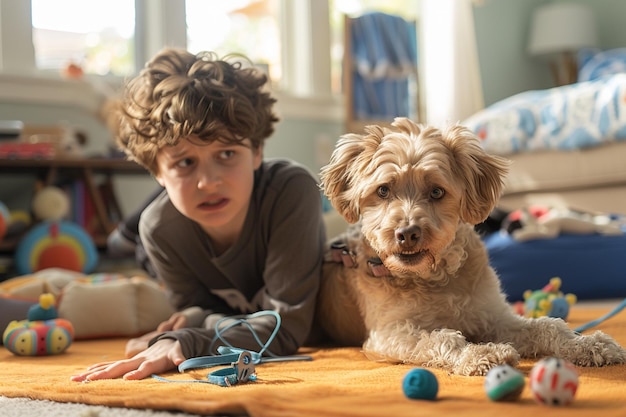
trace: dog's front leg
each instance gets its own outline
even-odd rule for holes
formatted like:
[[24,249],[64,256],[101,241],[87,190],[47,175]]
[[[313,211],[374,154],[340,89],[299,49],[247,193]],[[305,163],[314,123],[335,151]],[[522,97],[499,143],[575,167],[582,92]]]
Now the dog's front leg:
[[431,332],[414,328],[410,322],[405,323],[393,323],[382,328],[370,331],[369,336],[364,345],[364,353],[372,360],[399,363],[408,363],[421,366],[442,368],[452,373],[462,375],[485,375],[493,367],[504,364],[516,365],[519,361],[519,355],[513,347],[507,344],[496,344],[492,343],[480,344],[468,343],[465,337],[458,331],[447,329],[435,330]]
[[509,323],[508,335],[500,338],[510,340],[518,350],[523,357],[534,358],[546,356],[556,356],[567,360],[576,365],[585,366],[599,366],[626,363],[626,350],[622,347],[610,336],[600,331],[595,332],[588,335],[581,335],[576,333],[561,319],[548,317],[532,318],[516,317],[514,323]]

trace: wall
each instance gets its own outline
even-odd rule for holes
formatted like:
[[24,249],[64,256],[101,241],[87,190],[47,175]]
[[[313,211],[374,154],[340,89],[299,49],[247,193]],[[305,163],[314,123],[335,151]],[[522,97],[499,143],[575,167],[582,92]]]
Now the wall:
[[600,47],[603,49],[626,47],[626,26],[624,23],[624,16],[626,16],[626,2],[622,0],[581,0],[580,2],[588,4],[592,7],[596,15]]
[[316,176],[320,169],[329,159],[336,140],[342,133],[343,124],[338,122],[300,119],[296,118],[282,119],[277,126],[276,133],[266,142],[265,153],[266,157],[284,157],[292,159],[307,166]]
[[543,3],[543,0],[486,0],[481,4],[474,7],[475,27],[485,105],[491,104],[501,99],[525,90],[548,87],[551,82],[549,69],[544,63],[533,60],[525,53],[528,28],[533,8],[537,5]]
[[[529,56],[526,52],[526,45],[532,12],[535,7],[550,1],[544,0],[485,0],[476,4],[474,8],[475,25],[485,102],[488,105],[519,92],[527,90],[548,88],[554,85],[547,63]],[[601,50],[626,46],[626,26],[623,22],[623,16],[626,16],[626,0],[567,0],[590,5],[595,14]]]

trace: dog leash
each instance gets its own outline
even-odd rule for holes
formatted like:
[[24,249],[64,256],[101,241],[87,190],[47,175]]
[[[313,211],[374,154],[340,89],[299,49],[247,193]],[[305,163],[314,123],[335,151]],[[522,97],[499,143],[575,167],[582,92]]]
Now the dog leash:
[[223,386],[230,387],[237,384],[252,381],[256,381],[256,372],[252,354],[253,353],[249,351],[242,350],[238,352],[232,351],[229,353],[224,352],[219,355],[194,358],[185,361],[180,364],[178,369],[181,373],[188,369],[203,368],[224,365],[230,365],[232,366],[214,371],[208,374],[206,380],[174,380],[166,378],[153,374],[152,378],[165,382],[190,383],[190,382],[201,383],[208,383]]
[[[211,349],[219,341],[225,344],[217,348],[218,355],[205,356],[187,359],[178,366],[178,370],[181,374],[190,369],[208,368],[226,365],[231,366],[208,373],[206,380],[173,380],[153,374],[152,378],[165,382],[190,383],[208,383],[226,387],[257,380],[255,364],[283,361],[297,361],[312,360],[312,357],[296,355],[292,356],[276,356],[268,348],[278,332],[281,324],[280,315],[274,311],[266,310],[247,315],[228,316],[217,321],[214,327],[216,335],[211,344]],[[224,333],[230,329],[240,325],[247,327],[261,348],[259,352],[233,347],[225,338]],[[273,316],[277,321],[274,329],[265,343],[261,341],[253,327],[246,320],[267,315]],[[264,358],[265,351],[270,356]]]
[[595,320],[589,322],[574,329],[575,332],[580,333],[584,332],[584,331],[594,327],[598,325],[612,317],[623,310],[626,306],[626,299],[625,299],[611,311],[605,315]]

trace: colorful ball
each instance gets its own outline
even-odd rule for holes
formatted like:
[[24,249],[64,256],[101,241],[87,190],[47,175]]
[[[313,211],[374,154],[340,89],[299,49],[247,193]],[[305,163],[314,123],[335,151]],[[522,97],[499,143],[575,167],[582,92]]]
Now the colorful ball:
[[484,385],[488,398],[493,401],[515,401],[520,397],[525,385],[525,382],[523,374],[509,365],[501,365],[491,369],[487,374]]
[[576,368],[569,362],[563,359],[552,357],[539,361],[532,369],[530,375],[530,388],[536,401],[542,404],[554,406],[568,405],[572,402],[576,393],[578,386],[578,374]]
[[402,385],[403,391],[406,397],[410,399],[431,400],[435,400],[438,392],[438,381],[435,375],[431,372],[425,369],[419,368],[414,368],[405,375]]

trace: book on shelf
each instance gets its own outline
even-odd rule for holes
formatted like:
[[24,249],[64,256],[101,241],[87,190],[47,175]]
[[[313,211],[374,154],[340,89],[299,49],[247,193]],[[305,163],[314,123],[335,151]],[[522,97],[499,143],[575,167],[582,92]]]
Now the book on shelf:
[[70,212],[67,219],[83,227],[87,233],[94,238],[108,233],[106,228],[108,224],[115,224],[121,220],[121,213],[111,187],[106,182],[98,185],[97,190],[103,203],[106,216],[107,225],[101,223],[96,208],[96,204],[88,190],[87,186],[83,180],[77,179],[64,184],[61,187],[65,192],[70,202]]

